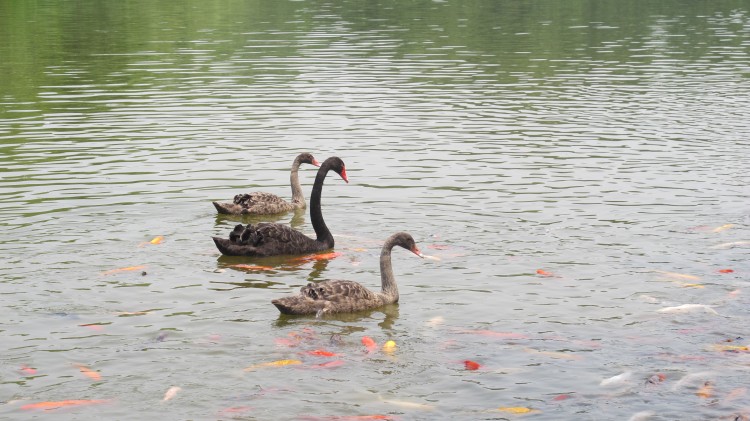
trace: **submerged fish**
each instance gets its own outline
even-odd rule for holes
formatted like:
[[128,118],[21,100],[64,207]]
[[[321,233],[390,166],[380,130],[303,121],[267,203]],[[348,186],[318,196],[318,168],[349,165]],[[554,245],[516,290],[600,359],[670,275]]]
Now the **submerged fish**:
[[707,305],[703,304],[684,304],[679,306],[667,307],[657,310],[657,312],[662,313],[685,313],[699,311],[703,311],[710,314],[719,315],[714,309]]
[[514,414],[521,414],[538,413],[542,411],[532,409],[527,407],[500,407],[496,409],[499,411]]
[[700,277],[693,275],[681,273],[673,272],[661,271],[657,270],[655,272],[670,278],[696,281],[701,279]]
[[230,266],[230,267],[239,269],[250,270],[254,270],[265,271],[274,270],[274,268],[269,266],[256,265],[242,264],[235,264]]
[[632,376],[633,372],[627,371],[618,375],[605,379],[600,382],[600,386],[605,387],[610,387],[619,386],[624,384],[628,382]]
[[49,401],[40,402],[21,406],[21,410],[32,410],[36,409],[47,410],[52,410],[64,407],[80,406],[98,404],[109,402],[106,400],[99,400],[79,399],[77,400]]
[[463,363],[466,370],[475,371],[473,370],[477,370],[482,367],[481,366],[480,364],[474,361],[470,360],[464,360]]
[[93,380],[98,381],[102,379],[101,374],[82,364],[74,364],[79,370],[81,373]]
[[176,396],[176,394],[182,390],[180,387],[174,386],[168,389],[165,393],[163,398],[162,401],[166,401],[170,400]]
[[733,242],[723,243],[709,247],[712,249],[719,249],[721,250],[726,249],[730,249],[736,247],[745,247],[750,246],[750,241],[737,241]]
[[269,367],[278,367],[292,365],[297,365],[302,364],[302,361],[293,359],[283,359],[285,360],[280,360],[263,363],[255,364],[245,368],[244,371],[252,371],[258,368]]
[[375,341],[371,338],[368,336],[363,336],[361,340],[362,344],[367,348],[368,352],[373,352],[377,349],[377,345]]
[[114,269],[109,270],[102,272],[101,271],[101,275],[108,275],[123,272],[136,271],[141,270],[146,268],[147,266],[143,265],[139,265],[137,266],[133,266]]

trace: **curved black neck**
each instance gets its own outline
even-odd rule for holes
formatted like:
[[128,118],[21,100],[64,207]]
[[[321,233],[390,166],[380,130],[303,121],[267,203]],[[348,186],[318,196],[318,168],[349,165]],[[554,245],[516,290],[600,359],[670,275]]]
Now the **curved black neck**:
[[334,240],[332,235],[325,223],[322,215],[321,204],[321,198],[323,183],[331,167],[327,162],[324,162],[317,172],[312,191],[310,201],[310,217],[316,236],[316,241],[326,244],[328,248],[334,248]]

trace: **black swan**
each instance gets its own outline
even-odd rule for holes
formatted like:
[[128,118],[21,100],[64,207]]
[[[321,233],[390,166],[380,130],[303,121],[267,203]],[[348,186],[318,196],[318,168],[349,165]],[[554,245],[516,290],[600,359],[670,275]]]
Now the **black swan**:
[[292,199],[291,203],[274,194],[263,192],[257,192],[235,195],[232,203],[226,202],[212,202],[219,213],[224,214],[242,215],[247,214],[263,215],[280,213],[298,209],[304,209],[306,204],[299,180],[298,173],[300,165],[304,163],[320,167],[320,163],[309,153],[301,153],[295,159],[292,165],[290,178],[290,182],[292,191]]
[[329,170],[333,170],[340,175],[342,179],[348,183],[344,162],[339,157],[329,157],[320,167],[316,176],[311,195],[310,217],[316,236],[314,240],[286,225],[274,223],[262,222],[255,225],[237,225],[229,235],[229,239],[213,237],[214,242],[222,254],[234,256],[269,256],[293,254],[303,254],[323,251],[334,247],[334,239],[323,219],[321,208],[321,196],[323,184]]
[[389,237],[385,242],[381,250],[380,261],[381,280],[382,288],[381,292],[372,292],[357,282],[338,280],[325,281],[318,283],[311,283],[301,288],[299,295],[280,298],[271,301],[281,313],[286,314],[298,315],[315,314],[319,317],[324,314],[346,313],[373,309],[397,302],[399,295],[392,269],[391,252],[394,246],[398,245],[410,251],[420,257],[424,257],[417,247],[410,233],[400,232]]

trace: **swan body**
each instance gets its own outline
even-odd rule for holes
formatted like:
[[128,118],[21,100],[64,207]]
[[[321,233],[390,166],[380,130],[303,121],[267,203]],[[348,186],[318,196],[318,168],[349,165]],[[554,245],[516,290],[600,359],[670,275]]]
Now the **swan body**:
[[316,234],[316,238],[311,238],[288,226],[276,223],[259,223],[255,225],[249,224],[247,226],[237,225],[227,238],[213,237],[214,242],[221,253],[225,255],[238,256],[268,256],[312,253],[334,248],[334,240],[322,217],[321,204],[322,186],[328,172],[332,170],[339,174],[348,183],[344,162],[339,157],[330,157],[320,167],[317,173],[311,196],[310,216],[312,224]]
[[297,209],[304,209],[306,204],[299,180],[298,171],[301,164],[305,163],[317,166],[321,164],[309,153],[302,153],[297,156],[294,161],[291,170],[290,181],[292,192],[292,201],[288,202],[280,197],[274,194],[263,192],[257,192],[235,195],[233,202],[212,202],[219,213],[238,215],[251,214],[260,215],[273,214],[291,211]]
[[392,269],[391,256],[392,248],[398,245],[423,258],[410,233],[400,232],[389,237],[385,242],[381,251],[380,261],[381,281],[381,291],[377,292],[369,290],[357,282],[341,280],[331,280],[318,283],[311,283],[301,288],[298,295],[280,298],[271,301],[282,314],[300,315],[315,314],[319,316],[324,314],[347,313],[373,309],[398,302],[399,295]]

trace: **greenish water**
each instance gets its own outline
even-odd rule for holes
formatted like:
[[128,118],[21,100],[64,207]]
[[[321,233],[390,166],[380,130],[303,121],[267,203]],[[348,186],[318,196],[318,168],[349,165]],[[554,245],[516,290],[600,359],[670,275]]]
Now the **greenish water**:
[[[0,2],[0,251],[2,258],[0,335],[0,417],[11,419],[357,419],[376,415],[399,420],[469,419],[694,420],[750,418],[748,331],[750,223],[750,4],[746,1],[443,1],[128,1]],[[289,168],[296,153],[311,151],[320,161],[335,154],[346,162],[350,184],[329,177],[323,191],[323,214],[336,239],[336,259],[312,261],[220,257],[209,237],[227,235],[236,223],[259,220],[217,216],[210,202],[261,189],[290,198]],[[383,240],[395,231],[409,231],[430,259],[420,260],[401,250],[392,256],[402,301],[383,310],[320,319],[280,316],[270,301],[317,279],[350,279],[378,288],[378,257]],[[77,399],[105,400],[87,405],[48,410],[23,408],[32,403]],[[311,234],[310,217],[303,212],[271,218]],[[315,170],[304,166],[299,174],[308,198]],[[707,305],[691,312],[658,311],[684,304]],[[361,337],[374,338],[379,347],[368,354]],[[259,366],[281,360],[299,360],[301,364]],[[398,345],[390,354],[380,348],[389,339]],[[182,388],[170,400],[162,400],[170,387]],[[236,264],[268,266],[271,270],[244,269]],[[465,359],[479,363],[479,370],[467,370]],[[529,408],[530,414],[512,414],[512,408]]]

